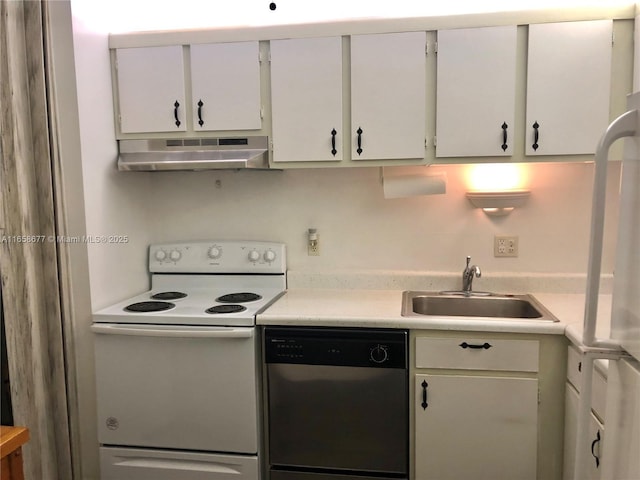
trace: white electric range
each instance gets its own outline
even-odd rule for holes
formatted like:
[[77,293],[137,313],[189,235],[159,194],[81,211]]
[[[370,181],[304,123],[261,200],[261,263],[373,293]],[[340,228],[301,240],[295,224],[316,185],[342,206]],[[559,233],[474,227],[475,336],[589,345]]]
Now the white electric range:
[[95,335],[98,429],[102,480],[193,480],[205,478],[213,480],[258,480],[260,473],[259,378],[258,337],[254,317],[276,300],[286,289],[286,267],[285,246],[279,243],[247,241],[207,241],[153,245],[149,249],[149,270],[152,275],[151,290],[94,313],[92,329]]

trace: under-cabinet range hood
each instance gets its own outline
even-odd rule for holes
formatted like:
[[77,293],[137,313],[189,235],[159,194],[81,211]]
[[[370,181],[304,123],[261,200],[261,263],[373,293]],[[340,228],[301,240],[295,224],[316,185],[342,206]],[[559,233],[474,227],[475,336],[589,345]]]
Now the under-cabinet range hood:
[[124,171],[169,171],[192,170],[235,169],[269,169],[268,154],[268,137],[264,136],[250,137],[206,138],[159,139],[119,140],[119,148],[118,169]]

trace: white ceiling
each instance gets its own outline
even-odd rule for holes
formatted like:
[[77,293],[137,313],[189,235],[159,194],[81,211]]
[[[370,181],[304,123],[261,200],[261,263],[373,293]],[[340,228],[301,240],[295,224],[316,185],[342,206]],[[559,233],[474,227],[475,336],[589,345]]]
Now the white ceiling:
[[[360,0],[325,0],[321,1],[295,0],[71,0],[73,15],[92,31],[107,33],[121,33],[139,31],[242,26],[274,25],[368,18],[388,18],[421,17],[505,11],[538,10],[549,8],[580,7],[617,7],[636,3],[629,0],[517,0],[485,0],[481,2],[474,0],[394,0],[386,2],[364,2]],[[272,2],[276,7],[274,11],[269,8]]]

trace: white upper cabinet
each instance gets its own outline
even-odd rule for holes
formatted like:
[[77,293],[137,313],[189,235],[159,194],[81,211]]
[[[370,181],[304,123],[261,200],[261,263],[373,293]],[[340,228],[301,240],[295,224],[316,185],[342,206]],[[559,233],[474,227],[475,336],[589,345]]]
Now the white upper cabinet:
[[[244,130],[257,130],[262,128],[260,90],[260,67],[258,42],[237,42],[239,43],[195,44],[185,48],[181,45],[157,47],[127,48],[116,49],[119,120],[121,134],[165,132]],[[187,97],[185,78],[191,78],[191,98]],[[190,63],[185,62],[184,52],[190,52]],[[190,71],[185,70],[186,64],[190,65]]]
[[116,49],[118,95],[119,99],[120,131],[124,133],[167,132],[186,132],[185,109],[185,98],[183,46],[168,46],[166,47],[130,48]]
[[525,147],[527,155],[594,154],[599,139],[609,123],[609,110],[612,46],[612,20],[607,20],[538,24],[529,26]]
[[340,161],[343,157],[342,90],[343,79],[342,60],[342,37],[271,40],[271,86],[273,162],[305,161]]
[[352,160],[421,159],[425,157],[426,75],[426,32],[421,32],[399,33],[351,36],[351,124]]
[[436,157],[475,156],[509,156],[513,154],[516,76],[516,62],[517,26],[504,26],[438,31],[437,73],[437,109],[436,132],[437,138]]
[[200,44],[190,46],[193,121],[194,131],[229,130],[261,130],[260,70],[258,42],[238,42],[240,43]]

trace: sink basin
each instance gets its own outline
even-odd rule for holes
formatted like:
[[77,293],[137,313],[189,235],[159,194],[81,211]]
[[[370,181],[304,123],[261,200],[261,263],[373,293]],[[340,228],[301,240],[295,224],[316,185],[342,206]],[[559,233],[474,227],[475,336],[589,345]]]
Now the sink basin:
[[532,320],[557,322],[559,321],[531,295],[509,295],[485,294],[481,296],[463,295],[458,292],[436,292],[404,291],[403,295],[402,316],[412,317],[433,316],[476,318],[485,318],[509,320]]

